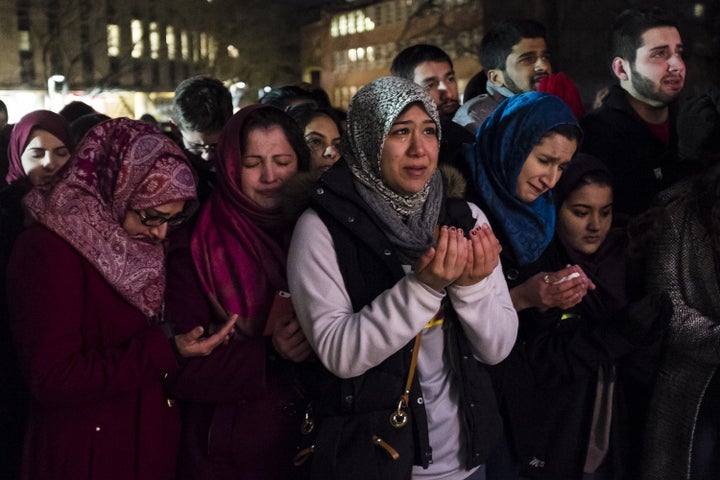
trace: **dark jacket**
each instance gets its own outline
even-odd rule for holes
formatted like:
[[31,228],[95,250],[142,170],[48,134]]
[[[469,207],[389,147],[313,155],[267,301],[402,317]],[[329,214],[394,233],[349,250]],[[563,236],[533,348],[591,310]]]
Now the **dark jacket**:
[[[656,310],[652,300],[641,302],[631,311],[591,292],[594,306],[604,305],[604,309],[586,308],[584,302],[569,310],[551,309],[545,312],[532,308],[519,312],[520,325],[517,342],[507,359],[490,370],[498,395],[509,441],[523,477],[552,480],[572,480],[581,479],[587,453],[600,366],[607,372],[616,372],[610,440],[610,451],[605,458],[616,478],[637,478],[641,418],[647,403],[650,385],[632,385],[639,362],[643,365],[656,361],[664,327],[663,322],[638,321],[637,317],[655,318]],[[502,262],[509,288],[519,285],[538,272],[559,270],[569,263],[557,239],[553,241],[538,260],[530,265],[520,266],[509,252],[503,251]],[[623,249],[613,249],[613,257],[605,261],[622,261]],[[626,386],[629,382],[634,395],[644,394],[643,398],[628,398]]]
[[26,181],[18,181],[0,187],[0,275],[0,346],[0,383],[3,393],[0,397],[0,445],[4,446],[0,451],[0,472],[4,472],[10,479],[19,477],[22,440],[26,422],[29,399],[29,393],[21,375],[15,347],[12,342],[8,320],[7,287],[6,271],[13,245],[24,225],[24,217],[22,199],[31,187]]
[[653,134],[646,122],[644,122],[630,105],[627,92],[616,84],[610,90],[601,108],[586,115],[582,120],[581,124],[584,134],[581,150],[597,157],[606,162],[613,176],[614,196],[613,209],[618,213],[634,215],[646,210],[658,193],[689,173],[687,165],[679,163],[677,156],[677,138],[675,122],[676,117],[674,104],[670,108],[670,144],[665,143]]
[[[319,422],[318,448],[313,460],[313,478],[335,478],[336,470],[333,442],[356,440],[362,445],[355,446],[354,453],[365,450],[359,433],[372,430],[385,439],[400,453],[400,459],[393,462],[387,458],[376,465],[364,462],[360,453],[343,478],[384,478],[391,479],[410,478],[412,464],[427,466],[432,460],[432,452],[429,446],[426,416],[418,379],[415,375],[410,395],[410,425],[400,429],[392,428],[388,420],[397,405],[398,393],[403,391],[408,374],[413,342],[361,376],[344,380],[332,375],[318,363],[308,373],[307,385],[312,399],[313,411]],[[344,281],[356,312],[369,303],[379,294],[394,285],[405,273],[389,241],[379,227],[374,214],[355,191],[349,170],[342,164],[323,174],[311,203],[331,233]],[[471,468],[484,462],[500,433],[500,420],[485,367],[474,359],[468,342],[448,301],[443,325],[447,357],[460,397],[459,409],[464,437],[461,446],[466,468]],[[464,200],[446,201],[440,220],[441,224],[460,226],[467,232],[475,225],[470,210]],[[331,449],[330,456],[323,458],[320,453]],[[346,437],[348,430],[358,434]]]
[[[179,451],[177,480],[212,480],[241,478],[251,480],[277,480],[287,478],[302,478],[301,472],[292,465],[304,411],[300,396],[295,388],[292,362],[280,359],[266,336],[236,338],[216,348],[211,355],[184,360],[179,371],[168,376],[167,391],[178,402],[182,410],[182,432]],[[185,333],[200,324],[210,329],[215,322],[214,311],[200,283],[190,251],[190,241],[195,219],[172,234],[168,254],[165,320],[172,323],[177,333]]]

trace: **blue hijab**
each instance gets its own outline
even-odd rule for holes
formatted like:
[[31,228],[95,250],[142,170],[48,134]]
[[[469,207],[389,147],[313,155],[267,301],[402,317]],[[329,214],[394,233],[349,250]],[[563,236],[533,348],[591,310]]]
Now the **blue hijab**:
[[530,153],[548,131],[560,125],[574,125],[580,130],[579,125],[571,110],[559,97],[541,92],[531,92],[512,96],[502,102],[478,129],[476,143],[465,150],[471,173],[471,179],[489,214],[495,219],[493,228],[499,232],[504,248],[508,248],[522,267],[537,260],[551,241],[554,232],[556,215],[551,192],[547,192],[530,203],[523,202],[516,195],[517,180],[522,167]]

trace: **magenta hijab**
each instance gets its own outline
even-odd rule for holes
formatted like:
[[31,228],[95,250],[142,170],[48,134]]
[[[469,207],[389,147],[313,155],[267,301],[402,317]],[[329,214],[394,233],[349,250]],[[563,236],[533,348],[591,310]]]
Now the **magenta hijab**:
[[196,198],[195,182],[193,172],[179,147],[149,124],[125,118],[119,118],[98,124],[87,133],[55,185],[48,191],[34,189],[25,198],[25,204],[33,217],[72,245],[84,258],[90,262],[119,294],[149,317],[158,315],[161,308],[165,285],[164,250],[162,243],[151,243],[146,240],[129,235],[123,227],[126,211],[147,209],[176,201],[190,201]]
[[41,129],[47,131],[59,139],[72,152],[74,144],[73,137],[68,123],[63,117],[56,113],[46,110],[37,110],[27,114],[13,127],[9,142],[8,150],[9,166],[6,181],[8,184],[27,176],[23,168],[21,158],[31,134],[34,129]]
[[191,249],[194,262],[205,292],[222,318],[234,314],[240,315],[237,325],[242,333],[248,336],[257,336],[262,334],[275,291],[287,289],[286,270],[286,260],[292,226],[284,217],[280,210],[270,210],[261,207],[242,192],[240,185],[242,138],[245,124],[250,116],[259,109],[276,108],[265,105],[251,105],[240,110],[230,119],[224,128],[217,147],[218,188],[211,196],[200,215],[191,239]]

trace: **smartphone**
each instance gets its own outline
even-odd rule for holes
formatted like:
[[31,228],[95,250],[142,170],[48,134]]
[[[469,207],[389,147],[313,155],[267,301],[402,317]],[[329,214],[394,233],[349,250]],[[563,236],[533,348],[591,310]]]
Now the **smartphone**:
[[275,294],[268,316],[263,334],[266,336],[271,336],[277,323],[281,319],[294,312],[290,293],[286,291],[280,290]]
[[581,275],[577,272],[574,272],[570,274],[561,278],[553,283],[553,285],[557,285],[572,279],[577,278]]

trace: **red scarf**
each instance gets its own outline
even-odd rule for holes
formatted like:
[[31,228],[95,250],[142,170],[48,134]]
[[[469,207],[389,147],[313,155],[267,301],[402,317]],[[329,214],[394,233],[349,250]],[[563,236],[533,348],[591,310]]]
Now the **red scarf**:
[[270,210],[262,208],[243,193],[240,186],[241,136],[245,122],[251,113],[262,108],[275,108],[265,105],[252,105],[237,112],[226,124],[217,147],[218,163],[218,188],[209,199],[198,219],[191,242],[191,249],[196,269],[206,293],[222,318],[237,313],[241,319],[236,323],[243,334],[250,336],[262,335],[273,296],[276,290],[287,290],[286,269],[287,251],[291,234],[291,224],[285,220],[280,210]]

